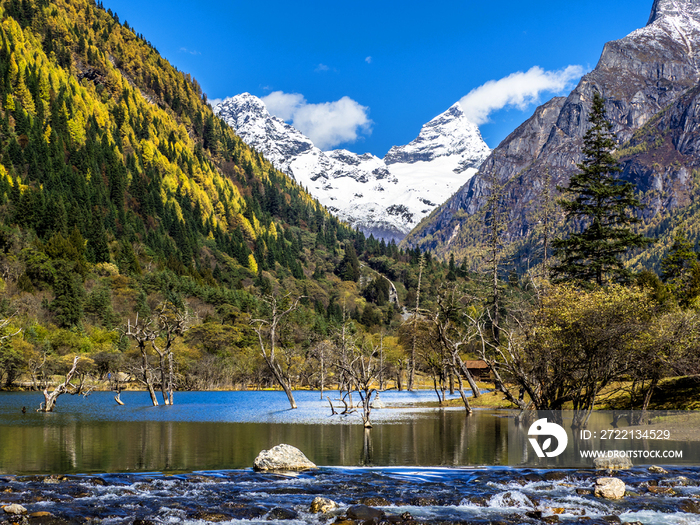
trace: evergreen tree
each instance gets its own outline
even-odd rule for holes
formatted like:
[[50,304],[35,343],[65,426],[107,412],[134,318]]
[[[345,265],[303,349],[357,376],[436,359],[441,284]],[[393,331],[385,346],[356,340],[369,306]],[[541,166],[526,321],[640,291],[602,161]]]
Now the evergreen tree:
[[634,185],[616,177],[621,170],[612,154],[616,144],[611,124],[606,118],[603,96],[595,93],[589,120],[591,127],[584,136],[583,161],[578,166],[580,172],[571,177],[568,187],[558,189],[573,199],[560,201],[569,222],[581,227],[581,232],[571,232],[567,238],[554,240],[554,251],[560,262],[551,268],[556,282],[571,281],[581,284],[596,284],[600,286],[606,283],[627,280],[630,274],[621,261],[621,256],[631,249],[645,246],[654,240],[633,232],[630,227],[640,221],[632,213],[642,206],[634,191]]
[[350,242],[346,242],[345,247],[345,254],[338,268],[338,274],[343,281],[357,281],[360,276],[360,266],[356,251],[352,243]]
[[54,286],[54,291],[55,297],[50,306],[56,317],[57,324],[62,327],[71,327],[79,324],[83,316],[84,290],[76,274],[71,269],[71,265],[65,262],[61,262],[57,265]]
[[700,293],[700,265],[698,261],[698,254],[694,251],[692,242],[687,239],[684,233],[680,228],[674,236],[674,242],[665,258],[661,261],[662,279],[667,285],[670,291],[678,300],[682,306],[687,307]]
[[448,268],[448,271],[446,275],[446,279],[449,281],[456,281],[457,277],[456,272],[456,267],[455,263],[454,254],[452,253],[451,252],[450,256]]

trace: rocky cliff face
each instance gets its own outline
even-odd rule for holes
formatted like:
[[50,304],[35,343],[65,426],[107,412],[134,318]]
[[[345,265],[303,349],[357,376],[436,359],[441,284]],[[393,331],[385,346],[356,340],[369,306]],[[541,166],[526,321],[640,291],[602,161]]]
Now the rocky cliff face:
[[537,109],[534,115],[501,143],[484,163],[478,174],[406,238],[407,244],[431,249],[444,255],[450,251],[469,253],[472,244],[478,244],[481,211],[491,191],[491,179],[505,186],[505,206],[509,217],[506,240],[520,242],[532,233],[535,225],[535,212],[547,173],[553,191],[557,185],[565,185],[581,159],[582,138],[588,128],[588,117],[594,92],[600,92],[606,100],[606,110],[620,145],[619,157],[624,168],[623,177],[637,184],[649,206],[644,213],[648,222],[671,209],[688,205],[691,186],[691,173],[700,163],[697,153],[698,143],[696,110],[690,92],[700,78],[700,0],[655,0],[648,25],[623,38],[606,44],[597,67],[583,78],[567,99],[555,98]]
[[283,121],[269,114],[262,100],[246,93],[226,99],[214,109],[239,135],[244,141],[265,155],[277,168],[293,177],[323,204],[340,218],[365,232],[381,238],[400,240],[421,220],[447,199],[475,173],[490,151],[484,142],[476,125],[468,121],[458,103],[423,126],[419,136],[408,145],[393,147],[384,159],[368,154],[358,155],[346,150],[321,151],[303,134]]

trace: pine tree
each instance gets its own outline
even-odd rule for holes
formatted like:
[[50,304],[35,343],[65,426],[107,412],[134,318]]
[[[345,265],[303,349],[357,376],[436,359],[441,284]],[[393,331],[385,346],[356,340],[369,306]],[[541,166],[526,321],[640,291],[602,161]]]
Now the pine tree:
[[59,326],[64,327],[71,327],[79,324],[83,316],[84,290],[77,276],[71,269],[69,263],[61,262],[56,265],[56,275],[54,285],[54,291],[55,297],[50,306],[56,316],[56,320]]
[[674,242],[665,258],[661,261],[662,279],[667,285],[670,291],[678,300],[681,306],[687,307],[700,293],[700,264],[692,242],[687,239],[683,230],[679,228],[674,237]]
[[338,273],[340,277],[343,281],[357,281],[360,276],[360,266],[356,251],[352,243],[348,241],[345,246],[345,254],[339,266]]
[[446,280],[451,281],[456,281],[457,278],[455,261],[453,252],[452,254],[451,252],[448,267],[448,271],[446,275]]
[[581,226],[582,231],[570,233],[568,238],[554,240],[554,252],[560,262],[551,268],[556,282],[571,281],[581,284],[595,284],[599,286],[611,282],[629,280],[630,273],[624,266],[621,258],[629,249],[647,246],[653,240],[633,232],[630,227],[640,221],[632,213],[642,206],[634,191],[634,185],[617,177],[621,170],[612,154],[616,144],[611,124],[606,118],[603,96],[595,93],[589,120],[591,127],[584,136],[584,161],[577,165],[580,172],[571,177],[568,187],[558,189],[573,200],[563,200],[559,203],[565,212],[569,222]]

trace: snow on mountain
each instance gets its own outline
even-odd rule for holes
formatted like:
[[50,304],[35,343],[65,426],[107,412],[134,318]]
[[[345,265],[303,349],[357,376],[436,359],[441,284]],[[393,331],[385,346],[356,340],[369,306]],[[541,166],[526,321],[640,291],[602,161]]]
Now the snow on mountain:
[[459,103],[455,103],[452,107],[423,126],[418,137],[406,146],[393,146],[384,158],[386,164],[415,164],[421,162],[431,162],[441,157],[447,157],[458,163],[453,169],[456,173],[461,173],[471,168],[477,169],[490,152],[488,146],[484,143],[479,130],[476,125],[467,120]]
[[213,108],[239,135],[246,142],[267,157],[277,168],[291,176],[339,218],[376,237],[400,240],[435,208],[446,200],[474,174],[490,152],[479,132],[478,127],[467,120],[458,103],[423,126],[419,136],[408,145],[393,147],[383,160],[371,154],[358,155],[343,149],[323,152],[298,130],[268,112],[262,100],[247,93],[226,99]]

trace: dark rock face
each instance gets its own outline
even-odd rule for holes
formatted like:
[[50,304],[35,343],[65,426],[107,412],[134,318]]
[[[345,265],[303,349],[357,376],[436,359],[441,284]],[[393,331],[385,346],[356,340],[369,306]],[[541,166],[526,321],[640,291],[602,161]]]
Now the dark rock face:
[[385,516],[385,512],[379,509],[374,508],[366,505],[353,505],[347,509],[347,514],[348,518],[356,520],[360,520],[364,521],[366,520],[381,519]]
[[507,241],[523,240],[533,229],[533,212],[538,203],[546,173],[550,176],[551,189],[566,185],[581,159],[581,149],[594,93],[599,91],[605,99],[606,111],[620,145],[619,157],[624,170],[621,176],[637,185],[647,206],[643,217],[648,220],[663,210],[689,205],[693,169],[700,167],[700,107],[700,90],[696,87],[700,77],[700,55],[694,52],[700,45],[700,0],[655,0],[648,26],[632,33],[623,39],[607,43],[596,68],[584,77],[568,98],[555,98],[538,108],[533,116],[518,128],[495,149],[475,176],[405,239],[410,246],[421,246],[444,255],[449,250],[463,248],[477,236],[478,221],[476,217],[490,196],[492,179],[505,186],[505,205],[508,215]]
[[290,520],[298,518],[298,513],[291,509],[276,507],[269,512],[267,519],[270,520]]

